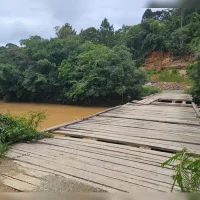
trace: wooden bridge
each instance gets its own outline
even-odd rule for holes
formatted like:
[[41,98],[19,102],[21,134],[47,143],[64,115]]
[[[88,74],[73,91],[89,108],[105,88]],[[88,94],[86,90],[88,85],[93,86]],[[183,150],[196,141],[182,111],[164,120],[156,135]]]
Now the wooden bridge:
[[[181,150],[185,147],[191,152],[200,154],[200,133],[199,110],[193,102],[191,95],[171,93],[161,93],[163,94],[154,95],[147,97],[140,101],[135,101],[109,109],[83,119],[53,127],[46,130],[58,135],[50,139],[44,139],[36,143],[30,144],[17,144],[10,150],[7,156],[15,161],[23,170],[17,174],[4,174],[4,184],[22,191],[32,191],[41,184],[43,176],[53,174],[85,183],[93,187],[100,188],[108,192],[119,191],[125,192],[138,191],[156,191],[169,192],[173,181],[171,177],[174,172],[169,167],[163,168],[160,165],[175,153]],[[177,185],[174,189],[178,191]],[[62,135],[67,137],[59,137]]]

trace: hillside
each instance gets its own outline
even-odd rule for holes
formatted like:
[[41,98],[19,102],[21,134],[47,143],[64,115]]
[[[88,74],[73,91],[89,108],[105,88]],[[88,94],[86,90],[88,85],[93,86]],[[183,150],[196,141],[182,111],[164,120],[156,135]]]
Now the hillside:
[[163,52],[152,52],[145,60],[143,67],[146,69],[182,69],[184,70],[190,64],[196,63],[195,62],[195,57],[193,56],[188,56],[184,55],[180,56],[175,56],[168,52],[169,53]]

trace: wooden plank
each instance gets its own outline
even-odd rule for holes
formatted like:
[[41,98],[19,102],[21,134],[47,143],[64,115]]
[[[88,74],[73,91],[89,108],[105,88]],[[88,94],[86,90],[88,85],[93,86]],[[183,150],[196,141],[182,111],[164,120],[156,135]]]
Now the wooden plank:
[[137,104],[144,104],[145,105],[150,104],[155,101],[159,99],[160,97],[160,95],[155,95],[151,96],[147,98],[146,98],[143,100],[137,102]]
[[[127,120],[120,121],[116,120],[108,121],[102,121],[94,120],[77,124],[77,126],[72,125],[64,128],[89,127],[90,128],[96,127],[99,129],[103,129],[105,128],[113,130],[123,131],[130,132],[130,133],[135,131],[139,132],[152,133],[152,131],[157,134],[166,134],[171,135],[175,134],[183,136],[189,136],[193,138],[197,137],[198,138],[199,138],[199,134],[198,136],[199,130],[198,126],[178,126],[175,124],[169,124],[163,123],[165,124],[160,124],[159,122],[145,121],[134,120],[131,122],[132,120],[127,119]],[[114,119],[118,119],[120,118],[116,118]]]
[[[173,133],[168,133],[160,131],[146,129],[146,130],[140,128],[126,127],[118,127],[102,124],[101,125],[97,124],[91,124],[93,125],[87,124],[80,124],[75,126],[70,126],[67,128],[72,128],[90,131],[101,132],[106,133],[110,133],[115,134],[121,136],[121,135],[126,136],[144,138],[154,139],[170,141],[176,142],[180,142],[192,144],[199,144],[200,139],[200,135],[191,135],[178,132],[174,131]],[[62,128],[58,130],[69,130],[66,128]]]
[[[85,157],[85,159],[88,158],[92,158],[96,160],[99,160],[109,162],[111,166],[114,163],[118,165],[125,166],[133,168],[143,169],[145,171],[153,172],[159,174],[167,175],[171,176],[173,172],[172,171],[171,169],[165,168],[161,168],[161,161],[159,164],[155,164],[152,162],[146,162],[143,160],[140,161],[139,159],[136,160],[122,159],[124,158],[117,157],[110,155],[103,155],[103,151],[100,153],[98,153],[94,152],[94,153],[87,151],[87,147],[86,149],[85,147],[86,151],[84,151],[85,152],[80,154],[80,155]],[[28,153],[28,155],[30,155],[29,153],[42,156],[41,152],[43,153],[45,156],[46,149],[42,148],[42,146],[41,145],[37,145],[37,149],[38,148],[42,151],[38,151],[38,150],[34,152],[34,150],[33,146],[28,149],[27,150],[27,146],[19,146],[12,150],[14,152],[18,152],[22,153],[24,151]],[[73,154],[76,153],[77,150],[73,150],[73,151],[68,148],[62,147],[64,146],[57,144],[61,147],[57,147],[55,148],[63,151],[64,149],[62,148],[65,148],[65,151],[69,153],[69,152]],[[51,145],[45,145],[44,144],[45,148],[49,149],[51,153],[50,152],[50,157],[53,149]],[[74,160],[72,156],[71,158],[73,160]],[[79,153],[81,152],[78,149]],[[81,149],[83,152],[83,148]],[[146,168],[148,165],[148,169]],[[62,156],[64,155],[62,154],[61,154]],[[96,158],[94,157],[97,156]]]
[[155,113],[155,114],[146,113],[146,114],[142,112],[141,113],[137,112],[126,112],[128,113],[122,112],[111,112],[106,115],[105,113],[105,116],[111,116],[109,115],[116,116],[122,116],[120,117],[124,118],[124,116],[134,116],[135,118],[137,117],[144,120],[147,119],[151,119],[149,120],[153,121],[157,120],[159,118],[162,123],[163,120],[163,122],[167,121],[171,122],[175,121],[182,123],[188,123],[192,125],[199,125],[196,117],[186,117],[184,114],[183,116],[179,115],[175,116],[169,115],[166,113],[164,117],[164,113],[158,114]]
[[5,173],[1,174],[5,177],[8,177],[12,179],[16,179],[23,182],[33,185],[38,186],[41,184],[41,181],[37,178],[21,173],[12,174],[8,173]]
[[30,184],[16,179],[10,177],[4,176],[3,183],[3,184],[15,189],[16,190],[24,192],[28,192],[32,191],[37,187],[35,186]]
[[[112,168],[114,167],[114,169],[116,165],[111,164],[108,163],[98,162],[91,159],[87,159],[85,158],[81,160],[81,162],[76,160],[69,155],[65,154],[64,156],[56,156],[56,151],[47,151],[43,149],[40,148],[41,153],[37,150],[38,155],[42,156],[43,155],[46,159],[50,160],[53,159],[57,162],[66,164],[72,167],[83,169],[86,167],[91,170],[89,171],[95,173],[100,173],[104,175],[109,173],[109,176],[118,177],[118,179],[125,181],[130,180],[130,182],[135,183],[142,185],[146,187],[149,187],[157,190],[160,186],[160,190],[164,190],[166,191],[166,187],[170,188],[171,187],[171,183],[172,181],[170,176],[168,177],[170,182],[169,184],[164,183],[163,185],[162,182],[159,183],[155,181],[140,177],[136,175],[131,174],[127,174],[126,171],[122,172],[121,170],[116,171]],[[116,169],[120,169],[118,166]],[[168,192],[170,190],[168,189],[167,189]],[[36,155],[34,152],[34,156]],[[162,176],[165,178],[167,177]],[[32,156],[31,153],[30,156]]]
[[163,120],[167,118],[168,119],[170,118],[172,120],[182,120],[194,122],[197,122],[197,120],[196,116],[193,115],[189,116],[178,114],[175,115],[167,113],[156,113],[146,112],[140,111],[142,112],[137,111],[135,112],[131,111],[127,112],[119,111],[115,111],[117,112],[110,112],[109,114],[124,115],[134,115],[135,117],[140,116],[138,117],[148,118],[146,117],[154,118],[158,118],[158,117],[162,119]]
[[192,107],[192,105],[188,104],[182,104],[176,103],[172,103],[158,102],[153,102],[152,105],[163,106],[167,106],[171,107],[169,106],[176,107]]
[[196,153],[200,152],[198,145],[191,145],[187,144],[175,143],[165,141],[165,144],[162,144],[161,142],[153,140],[149,140],[147,141],[143,139],[132,139],[132,140],[129,138],[115,137],[101,134],[92,134],[86,131],[77,131],[69,130],[67,131],[54,131],[57,133],[66,135],[71,136],[86,137],[91,138],[95,138],[102,141],[109,142],[113,142],[115,143],[129,145],[138,147],[142,145],[148,146],[154,149],[160,150],[169,151],[176,153],[177,151],[181,151],[184,147],[187,147],[191,152]]
[[[194,109],[193,111],[192,107],[170,107],[162,106],[164,107],[158,106],[157,105],[155,109],[146,107],[136,106],[138,107],[134,106],[128,106],[124,107],[126,106],[119,108],[121,109],[116,109],[116,111],[123,111],[121,110],[126,111],[142,111],[149,112],[154,111],[158,113],[166,112],[170,114],[170,113],[173,114],[181,113],[184,114],[184,113],[187,114],[194,114]],[[174,108],[188,108],[187,110],[183,110],[177,109],[174,110]],[[167,109],[164,108],[169,108]],[[153,106],[155,106],[154,104]],[[161,109],[158,109],[159,108]]]
[[[101,116],[97,117],[84,121],[84,123],[93,123],[93,121],[97,121],[101,123],[102,122],[118,122],[122,124],[124,123],[128,123],[134,125],[136,124],[141,125],[146,124],[144,125],[149,125],[159,127],[167,127],[172,128],[170,127],[177,128],[177,129],[181,127],[181,129],[185,130],[188,129],[193,131],[198,130],[199,130],[199,126],[193,125],[172,124],[168,123],[161,122],[147,121],[140,119],[133,119],[119,118],[115,118],[107,116]],[[83,123],[82,121],[80,124]]]
[[[123,168],[120,167],[120,168],[115,165],[99,161],[86,158],[79,157],[79,161],[75,160],[74,158],[78,158],[76,156],[74,157],[74,155],[72,160],[72,158],[71,154],[67,155],[68,154],[67,150],[66,150],[64,156],[63,153],[63,149],[65,150],[64,148],[56,148],[57,152],[55,151],[49,151],[44,148],[42,148],[38,147],[36,153],[40,153],[36,155],[44,156],[46,160],[47,156],[49,160],[52,156],[52,160],[53,159],[60,162],[66,161],[67,165],[69,165],[73,167],[77,167],[82,169],[84,169],[80,167],[84,164],[82,163],[89,164],[87,168],[91,169],[89,170],[94,170],[93,172],[95,173],[100,171],[103,174],[111,174],[126,181],[128,177],[135,180],[142,182],[143,185],[148,187],[153,187],[154,184],[165,187],[161,189],[167,190],[166,189],[166,187],[170,188],[172,180],[170,176],[168,177],[169,179],[169,184],[164,183],[152,180],[146,178],[131,174],[127,173],[127,168],[129,173],[130,169],[130,168],[125,167],[124,171],[123,172]],[[163,177],[163,182],[166,178],[167,177],[161,175],[160,174],[159,178]],[[60,151],[62,152],[62,156],[58,156],[58,155]],[[35,157],[34,147],[32,151],[34,154]],[[97,167],[99,168],[92,167],[92,165]],[[29,152],[32,150],[27,150]],[[157,187],[153,189],[158,189]],[[168,189],[167,189],[168,192],[170,190]],[[113,170],[116,169],[117,171]],[[100,168],[102,169],[97,169]],[[149,175],[151,174],[150,172]],[[145,183],[147,182],[148,184]]]
[[119,110],[108,112],[114,114],[114,113],[123,114],[130,114],[144,116],[142,115],[154,116],[158,116],[164,118],[165,115],[168,119],[168,117],[178,118],[182,119],[180,118],[192,119],[196,119],[196,113],[194,112],[188,113],[190,112],[181,112],[177,111],[173,113],[174,112],[165,111],[161,110],[159,111],[153,110],[155,111],[147,110],[139,110],[129,109],[127,110]]
[[[161,114],[165,113],[169,115],[173,115],[175,116],[181,114],[187,115],[189,117],[194,117],[194,113],[195,113],[191,107],[191,109],[187,111],[175,110],[170,110],[174,108],[175,107],[171,108],[173,107],[168,107],[168,110],[163,109],[163,107],[159,107],[161,108],[159,110],[155,109],[156,110],[151,109],[137,108],[125,108],[117,109],[113,111],[111,111],[112,113],[117,112],[138,112],[140,111],[144,113],[154,114],[155,113]],[[183,108],[187,108],[189,107],[185,107]]]
[[174,119],[172,120],[169,118],[161,119],[157,117],[143,116],[126,115],[125,114],[123,115],[117,114],[105,113],[105,114],[100,115],[102,116],[106,116],[118,118],[133,119],[137,119],[149,121],[161,122],[170,123],[178,124],[191,125],[199,125],[198,121],[196,122],[191,121],[187,120]]
[[22,161],[14,160],[14,162],[23,167],[27,169],[34,170],[41,172],[48,173],[52,175],[50,176],[55,176],[53,175],[64,177],[64,178],[76,181],[81,182],[88,185],[92,187],[96,187],[97,188],[101,187],[101,189],[105,190],[105,191],[113,193],[115,192],[119,192],[119,190],[113,189],[112,188],[101,185],[101,186],[98,184],[90,182],[86,180],[75,177],[61,173],[57,171],[41,167],[38,166],[33,164],[26,163]]
[[[130,104],[126,104],[124,105],[119,109],[123,108],[132,109],[143,109],[148,110],[146,109],[151,110],[160,110],[161,108],[156,105],[150,104],[152,105],[144,105]],[[193,110],[189,107],[183,107],[179,106],[181,107],[175,107],[170,109],[170,111],[179,111],[184,112],[191,111]],[[169,109],[168,107],[164,106],[163,105],[162,110],[164,110],[168,111]]]
[[199,139],[200,141],[200,135],[196,134],[197,133],[192,134],[188,133],[181,133],[181,131],[166,132],[161,130],[161,131],[156,130],[146,129],[139,127],[131,127],[115,126],[111,126],[108,124],[97,124],[93,123],[92,125],[85,123],[87,124],[77,124],[77,126],[73,126],[73,125],[68,127],[59,129],[60,130],[68,130],[68,128],[73,129],[79,129],[91,131],[109,133],[113,133],[117,135],[129,136],[133,136],[156,139],[176,141],[184,142],[189,143],[199,144],[198,141]]
[[196,136],[199,132],[199,127],[193,126],[185,126],[177,124],[169,124],[158,122],[153,122],[138,120],[133,120],[125,119],[122,121],[118,118],[111,118],[111,121],[109,117],[105,117],[105,120],[96,118],[80,123],[81,124],[89,124],[110,125],[114,127],[125,127],[138,128],[150,130],[154,130],[158,131],[162,133],[180,133],[185,135]]
[[[141,153],[144,155],[148,155],[148,158],[151,154],[152,155],[166,159],[172,157],[170,156],[174,155],[169,153],[156,151],[150,150],[145,150],[130,146],[118,145],[119,144],[101,142],[97,141],[88,140],[84,140],[75,138],[67,137],[55,137],[52,139],[47,139],[39,140],[45,143],[51,141],[56,141],[60,143],[62,142],[67,146],[69,142],[70,142],[74,143],[78,145],[78,148],[82,145],[86,146],[84,145],[95,148],[91,151],[94,151],[94,149],[98,149],[98,148],[112,151],[126,154],[126,156],[129,155]],[[156,159],[156,157],[153,158]]]
[[52,174],[48,173],[36,170],[25,168],[18,167],[18,168],[23,170],[24,174],[28,175],[32,177],[39,178],[43,178],[43,177],[51,175]]
[[[131,136],[116,135],[116,133],[113,133],[109,132],[105,133],[105,131],[99,132],[94,132],[89,130],[79,129],[73,129],[69,128],[65,130],[61,130],[57,131],[57,132],[72,136],[76,136],[84,138],[85,137],[91,138],[95,138],[99,140],[106,141],[114,141],[119,144],[123,144],[123,141],[125,145],[127,141],[127,144],[131,145],[144,146],[149,146],[155,149],[156,145],[164,147],[168,145],[171,147],[178,148],[182,148],[186,146],[187,147],[192,150],[199,151],[200,149],[199,144],[186,143],[182,142],[177,143],[176,141],[170,141],[158,139],[150,138],[139,137],[133,136],[129,137]],[[136,140],[137,141],[139,145],[137,145]],[[105,140],[106,139],[107,139],[109,140]]]
[[[18,156],[16,159],[24,162],[33,164],[42,167],[53,170],[58,171],[62,173],[76,177],[87,180],[91,182],[92,182],[112,188],[116,189],[123,192],[138,191],[155,191],[154,189],[145,187],[140,185],[131,183],[129,180],[125,181],[120,180],[115,177],[109,177],[111,173],[107,174],[98,174],[90,172],[89,169],[84,168],[83,170],[78,170],[63,163],[57,162],[56,163],[54,159],[39,158],[35,156]],[[12,149],[9,153],[9,157],[13,158],[12,157]],[[16,152],[13,153],[16,154]]]
[[[67,148],[68,152],[73,153],[71,154],[77,153],[77,151],[83,156],[85,156],[85,154],[97,156],[97,158],[101,158],[102,155],[106,157],[108,156],[111,157],[127,161],[126,160],[134,162],[150,164],[151,165],[159,166],[160,168],[160,163],[161,163],[167,160],[169,158],[158,156],[156,156],[149,153],[150,154],[146,154],[138,152],[137,152],[134,154],[130,154],[126,155],[125,153],[118,152],[105,149],[100,149],[97,145],[97,149],[96,150],[94,145],[94,147],[91,147],[91,145],[84,144],[86,145],[80,145],[80,147],[78,149],[76,143],[68,143],[60,141],[59,142],[55,141],[50,141],[45,143],[45,144],[52,145],[50,144],[57,146]],[[79,152],[80,150],[83,151],[85,152],[83,153]],[[67,147],[65,146],[68,145]],[[45,147],[48,148],[50,147]]]

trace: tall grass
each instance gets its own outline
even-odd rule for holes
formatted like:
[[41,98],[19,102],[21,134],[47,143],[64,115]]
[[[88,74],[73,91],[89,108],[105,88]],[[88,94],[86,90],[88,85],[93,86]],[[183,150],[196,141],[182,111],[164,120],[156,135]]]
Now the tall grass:
[[179,70],[175,69],[169,70],[160,70],[150,69],[152,70],[147,70],[147,74],[150,80],[153,75],[157,75],[155,81],[160,82],[176,82],[182,84],[186,86],[191,86],[193,85],[193,81],[190,79],[188,75],[181,75],[179,74]]
[[146,85],[142,87],[142,96],[145,97],[143,96],[148,96],[154,94],[160,93],[163,91],[159,88],[154,86],[148,86]]
[[165,70],[163,71],[159,74],[159,75],[157,79],[157,81],[162,82],[175,82],[180,83],[186,85],[191,85],[191,81],[187,76],[179,75],[179,74],[172,71],[171,72],[166,70]]
[[[16,143],[21,142],[32,141],[40,139],[44,137],[43,133],[37,130],[37,129],[40,125],[41,122],[46,118],[44,112],[29,112],[29,113],[19,116],[14,116],[9,113],[5,114],[0,114],[0,157],[2,157],[8,149],[10,145]],[[47,135],[45,136],[49,136],[51,135]]]

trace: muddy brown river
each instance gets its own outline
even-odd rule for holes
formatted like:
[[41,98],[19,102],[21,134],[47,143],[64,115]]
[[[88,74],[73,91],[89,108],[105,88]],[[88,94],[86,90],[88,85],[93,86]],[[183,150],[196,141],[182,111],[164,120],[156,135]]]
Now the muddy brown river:
[[56,125],[71,121],[82,118],[87,116],[104,110],[108,108],[104,107],[86,107],[78,106],[60,105],[48,104],[28,103],[6,103],[2,101],[0,101],[0,113],[5,113],[9,112],[12,114],[20,115],[26,113],[30,111],[45,111],[46,115],[46,119],[41,125],[40,129],[48,128]]

